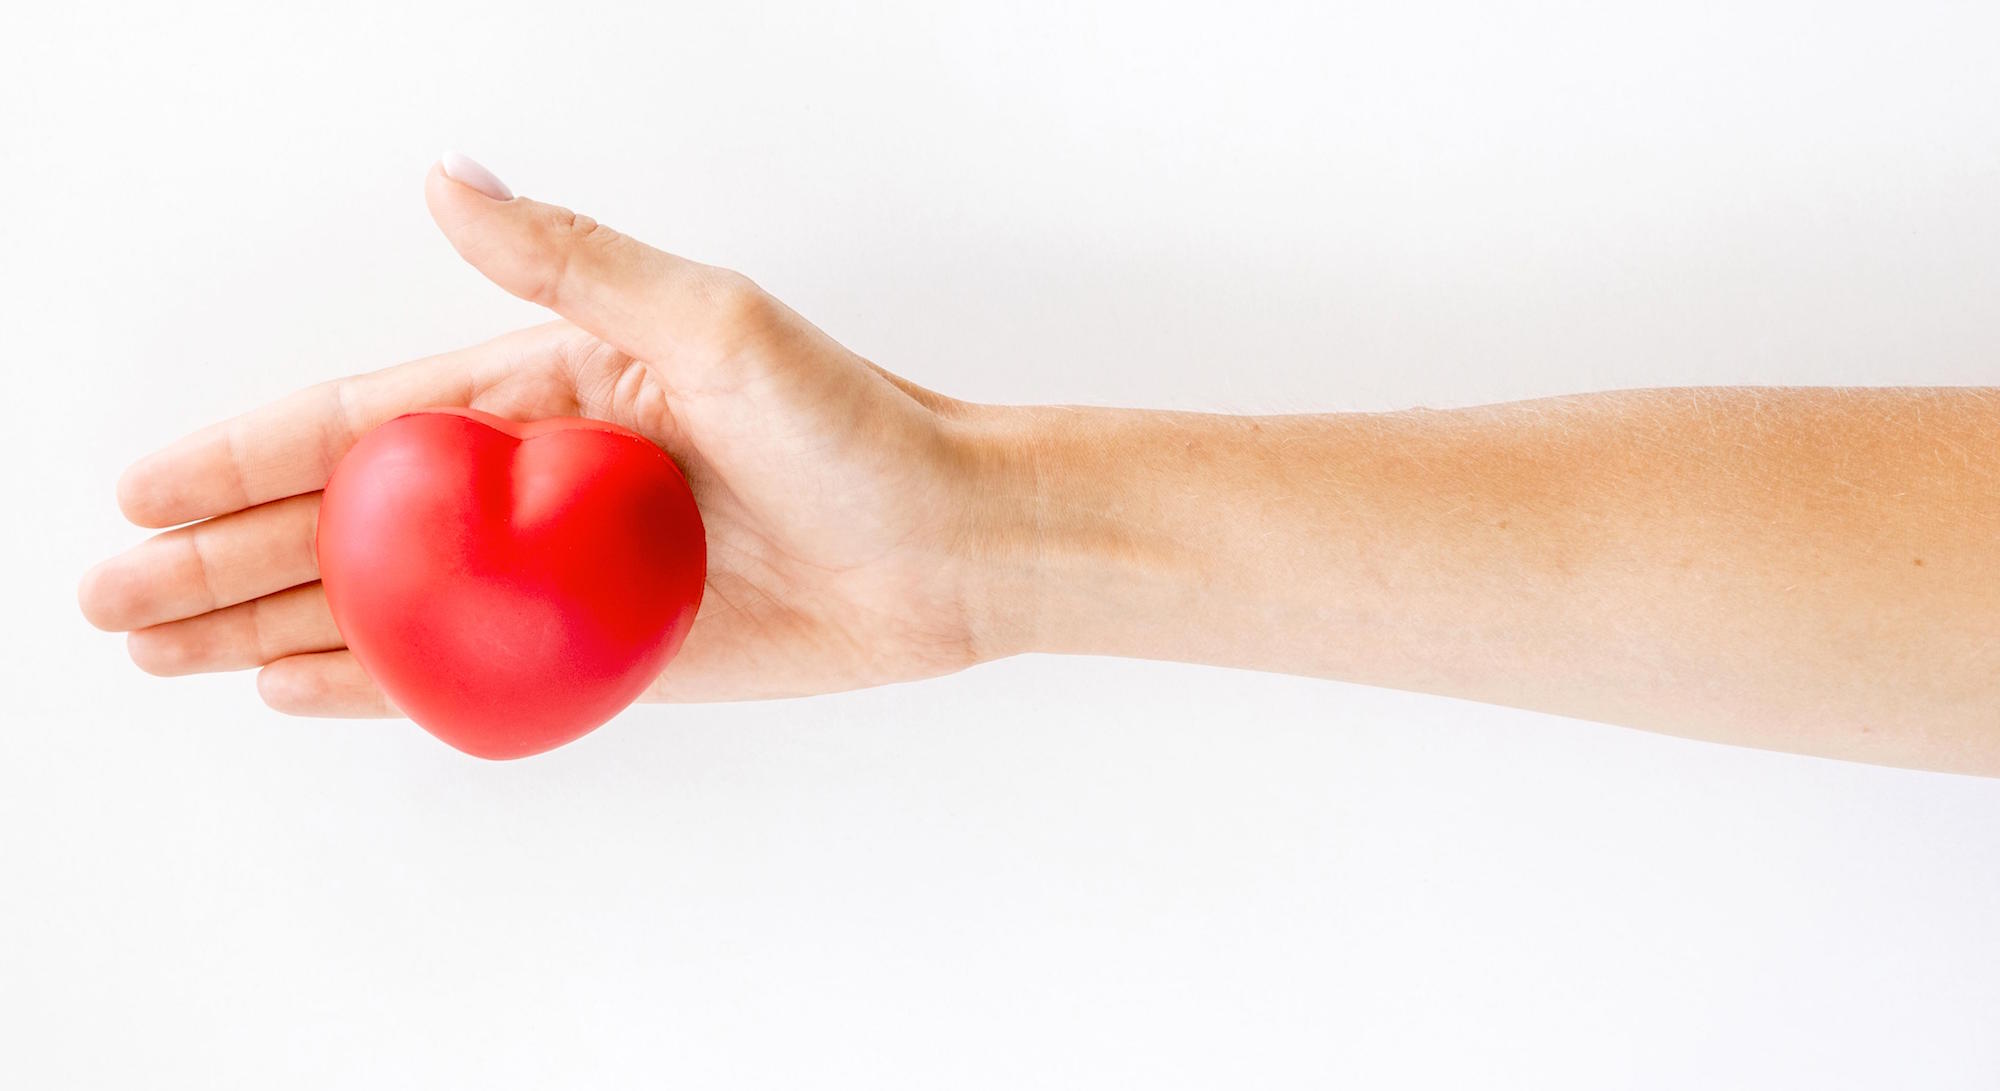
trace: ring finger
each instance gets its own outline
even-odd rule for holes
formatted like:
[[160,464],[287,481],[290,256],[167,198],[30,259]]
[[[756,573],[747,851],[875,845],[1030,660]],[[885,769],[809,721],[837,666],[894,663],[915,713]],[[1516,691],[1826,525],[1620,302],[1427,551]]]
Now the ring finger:
[[329,611],[322,586],[315,582],[188,618],[139,629],[128,636],[128,650],[133,660],[143,669],[159,676],[248,669],[292,655],[338,649],[344,645]]

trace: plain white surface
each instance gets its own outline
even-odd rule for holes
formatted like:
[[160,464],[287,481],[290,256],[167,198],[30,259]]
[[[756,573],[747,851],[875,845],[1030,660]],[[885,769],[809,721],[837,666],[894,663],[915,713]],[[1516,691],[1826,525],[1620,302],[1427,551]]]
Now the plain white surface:
[[0,672],[0,1085],[25,1088],[1072,1087],[1993,1088],[2000,1069],[2000,783],[1725,749],[1551,718],[1317,682],[1156,664],[1028,658],[886,691],[762,705],[639,709],[564,752],[508,766],[466,760],[405,724],[286,721],[256,703],[249,675],[153,680],[75,613],[72,586],[86,565],[142,537],[117,518],[110,487],[125,462],[189,429],[317,380],[477,340],[539,317],[461,266],[424,216],[420,175],[447,146],[473,153],[521,192],[567,203],[656,243],[742,269],[885,367],[961,397],[1273,411],[1451,404],[1602,387],[1691,383],[1989,383],[2000,377],[2000,23],[1990,3],[1458,3],[1158,5],[478,4],[37,5],[9,12],[0,41],[0,287],[9,421],[0,436]]

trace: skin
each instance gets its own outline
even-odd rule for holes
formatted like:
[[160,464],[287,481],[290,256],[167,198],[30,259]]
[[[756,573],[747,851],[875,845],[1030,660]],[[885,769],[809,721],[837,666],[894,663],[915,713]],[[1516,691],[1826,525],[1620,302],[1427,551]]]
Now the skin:
[[1028,651],[1138,656],[1296,673],[1475,699],[1732,743],[1924,768],[2000,776],[2000,394],[1974,389],[1703,389],[1618,392],[1463,410],[1264,418],[963,403],[912,385],[846,349],[736,273],[670,256],[559,207],[521,198],[498,202],[432,169],[425,188],[432,215],[464,259],[503,288],[563,318],[483,345],[321,385],[192,435],[132,465],[117,486],[120,508],[137,525],[170,529],[85,575],[79,603],[94,625],[127,633],[133,660],[157,675],[259,668],[258,691],[274,709],[302,715],[385,716],[395,711],[343,648],[319,587],[312,547],[320,490],[341,454],[370,428],[410,409],[461,405],[520,420],[572,414],[610,420],[655,439],[685,470],[709,529],[709,589],[685,648],[648,696],[671,702],[812,694],[925,677]]

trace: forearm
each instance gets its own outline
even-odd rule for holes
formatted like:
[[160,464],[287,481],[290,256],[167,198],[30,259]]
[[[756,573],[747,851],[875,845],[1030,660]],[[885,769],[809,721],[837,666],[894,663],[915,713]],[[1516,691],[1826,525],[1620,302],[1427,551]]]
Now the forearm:
[[2000,398],[1982,390],[1709,390],[1621,392],[1454,411],[1255,418],[1083,409],[999,410],[980,426],[999,451],[1012,544],[995,552],[993,648],[1126,655],[1299,673],[1480,700],[1713,739],[1897,764],[2000,774]]

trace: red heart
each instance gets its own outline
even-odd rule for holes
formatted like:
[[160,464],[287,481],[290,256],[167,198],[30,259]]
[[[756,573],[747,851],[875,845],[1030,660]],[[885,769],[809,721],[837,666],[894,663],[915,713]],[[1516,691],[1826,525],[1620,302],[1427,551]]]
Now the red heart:
[[637,699],[679,649],[699,606],[705,578],[705,540],[699,514],[683,475],[664,451],[636,433],[599,421],[560,417],[521,425],[473,411],[445,409],[403,415],[370,432],[345,455],[325,488],[316,540],[321,576],[335,623],[364,669],[402,711],[446,743],[479,757],[505,759],[540,753],[582,736]]

